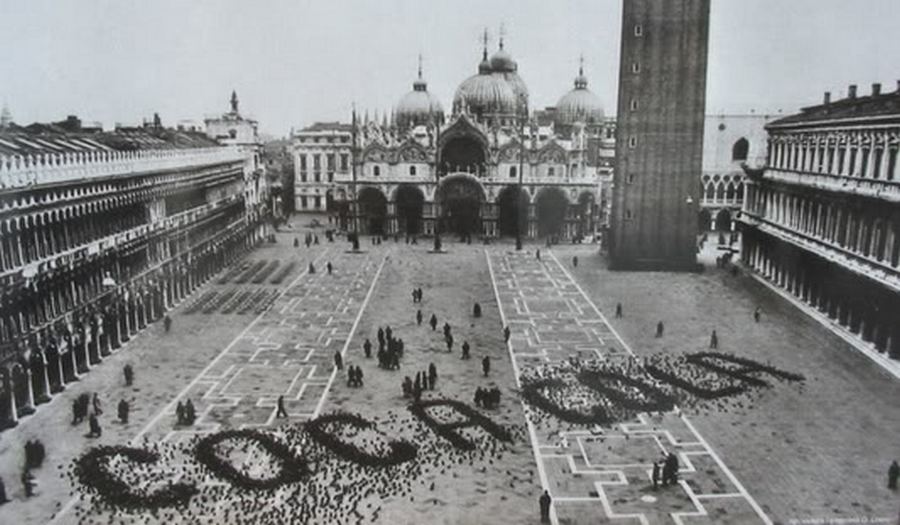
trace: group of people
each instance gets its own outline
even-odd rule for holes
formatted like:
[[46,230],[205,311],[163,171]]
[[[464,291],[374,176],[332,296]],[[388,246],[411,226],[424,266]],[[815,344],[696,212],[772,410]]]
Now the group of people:
[[363,370],[358,366],[349,365],[348,370],[348,378],[347,383],[348,387],[363,387]]
[[477,407],[492,409],[499,406],[501,394],[500,389],[496,387],[489,388],[484,388],[478,387],[475,392],[474,397],[474,402]]
[[656,489],[660,483],[664,486],[677,484],[678,476],[679,462],[677,456],[673,453],[669,453],[662,461],[658,461],[653,464],[652,476],[653,488]]
[[[319,240],[318,235],[309,232],[305,234],[304,242],[307,248],[308,248],[313,244],[319,245]],[[292,245],[296,248],[299,247],[299,238],[295,237]]]
[[412,380],[409,375],[405,377],[401,385],[402,394],[404,398],[412,397],[417,402],[421,400],[422,393],[426,390],[434,390],[438,376],[437,369],[434,363],[430,363],[427,372],[423,371],[416,373],[415,380]]
[[378,366],[383,369],[390,370],[398,370],[400,367],[400,360],[403,355],[405,346],[403,340],[399,338],[395,338],[391,326],[384,328],[378,327],[377,338],[379,346],[376,356],[378,360]]
[[186,426],[193,425],[196,419],[195,407],[189,398],[185,403],[178,401],[176,408],[177,424]]
[[72,407],[73,415],[72,425],[78,425],[87,417],[89,421],[89,430],[88,437],[101,437],[102,431],[98,417],[102,412],[101,403],[98,394],[94,392],[93,397],[87,393],[83,393],[74,399]]
[[421,303],[423,298],[423,291],[421,287],[420,287],[412,289],[412,293],[413,303]]

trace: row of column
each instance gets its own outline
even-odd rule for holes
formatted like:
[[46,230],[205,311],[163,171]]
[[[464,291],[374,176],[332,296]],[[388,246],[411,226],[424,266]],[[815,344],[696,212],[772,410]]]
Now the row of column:
[[214,246],[201,247],[200,253],[185,265],[184,259],[175,260],[151,273],[143,275],[101,298],[89,307],[73,313],[73,322],[45,327],[18,340],[19,358],[3,366],[0,399],[0,427],[8,427],[16,424],[20,416],[33,412],[36,404],[48,401],[58,392],[100,363],[147,326],[163,317],[165,312],[206,282],[245,251],[262,240],[260,224],[251,224],[235,232],[228,239],[218,239]]
[[811,253],[792,246],[756,230],[744,231],[742,255],[743,262],[758,273],[858,336],[862,341],[869,342],[880,352],[888,352],[892,358],[900,359],[900,299],[886,289]]
[[889,129],[865,134],[871,139],[868,143],[860,143],[851,144],[848,140],[841,144],[823,135],[813,135],[807,142],[776,140],[770,142],[768,163],[770,167],[781,169],[823,173],[834,175],[889,180],[900,180],[900,171],[898,171],[898,148],[896,144],[891,145]]
[[789,229],[840,247],[879,263],[884,263],[900,269],[900,219],[871,206],[854,206],[849,203],[826,198],[813,193],[805,194],[796,194],[763,185],[753,184],[748,187],[748,198],[745,204],[745,210],[770,222],[781,225]]

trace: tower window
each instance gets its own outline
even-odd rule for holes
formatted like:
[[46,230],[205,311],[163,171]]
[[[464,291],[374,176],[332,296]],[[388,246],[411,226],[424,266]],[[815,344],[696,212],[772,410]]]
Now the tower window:
[[637,137],[633,136],[630,136],[628,142],[629,148],[635,148],[637,145]]
[[416,175],[416,166],[410,166],[409,169],[409,175],[414,176]]
[[643,28],[641,24],[635,24],[634,29],[634,36],[639,37],[643,36]]
[[732,161],[746,161],[748,157],[749,149],[749,143],[746,138],[742,137],[734,143],[732,150]]
[[629,173],[628,175],[627,173],[626,182],[628,184],[633,184],[635,179],[635,174],[633,173]]
[[635,73],[639,73],[640,71],[640,63],[638,62],[634,62],[632,65],[632,72]]
[[547,174],[548,177],[553,177],[555,174],[555,168],[551,166],[552,167],[548,167]]
[[636,111],[638,108],[638,103],[637,99],[631,99],[630,104],[630,110],[632,111]]
[[625,213],[625,219],[627,220],[631,220],[632,218],[632,211],[630,210],[626,210]]
[[513,166],[510,166],[509,169],[509,177],[513,178],[517,176],[517,167]]
[[380,176],[380,166],[376,166],[378,165],[374,166],[373,165],[372,172],[373,176]]

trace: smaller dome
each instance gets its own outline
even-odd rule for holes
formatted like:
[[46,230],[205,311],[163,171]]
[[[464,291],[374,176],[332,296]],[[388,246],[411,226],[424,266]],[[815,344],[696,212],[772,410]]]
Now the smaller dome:
[[562,126],[571,125],[577,122],[582,122],[586,124],[598,124],[602,122],[605,115],[600,98],[587,88],[588,82],[583,73],[583,69],[579,67],[579,73],[574,82],[574,88],[560,98],[556,106],[556,124]]
[[513,72],[517,71],[517,63],[512,59],[511,55],[501,48],[501,49],[493,54],[490,60],[490,64],[492,69],[497,72]]
[[405,94],[400,100],[395,108],[395,121],[402,128],[410,127],[415,125],[431,123],[436,117],[441,123],[443,119],[443,109],[438,99],[427,91],[427,82],[422,78],[421,65],[419,75],[413,84],[413,90]]

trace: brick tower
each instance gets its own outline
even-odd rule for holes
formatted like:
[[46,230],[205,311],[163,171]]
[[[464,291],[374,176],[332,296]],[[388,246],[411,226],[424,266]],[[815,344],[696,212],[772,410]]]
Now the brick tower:
[[610,248],[610,268],[624,270],[692,270],[696,268],[697,222],[698,205],[700,198],[697,179],[701,171],[704,120],[710,0],[624,0],[622,27],[617,120],[616,161],[612,208]]

